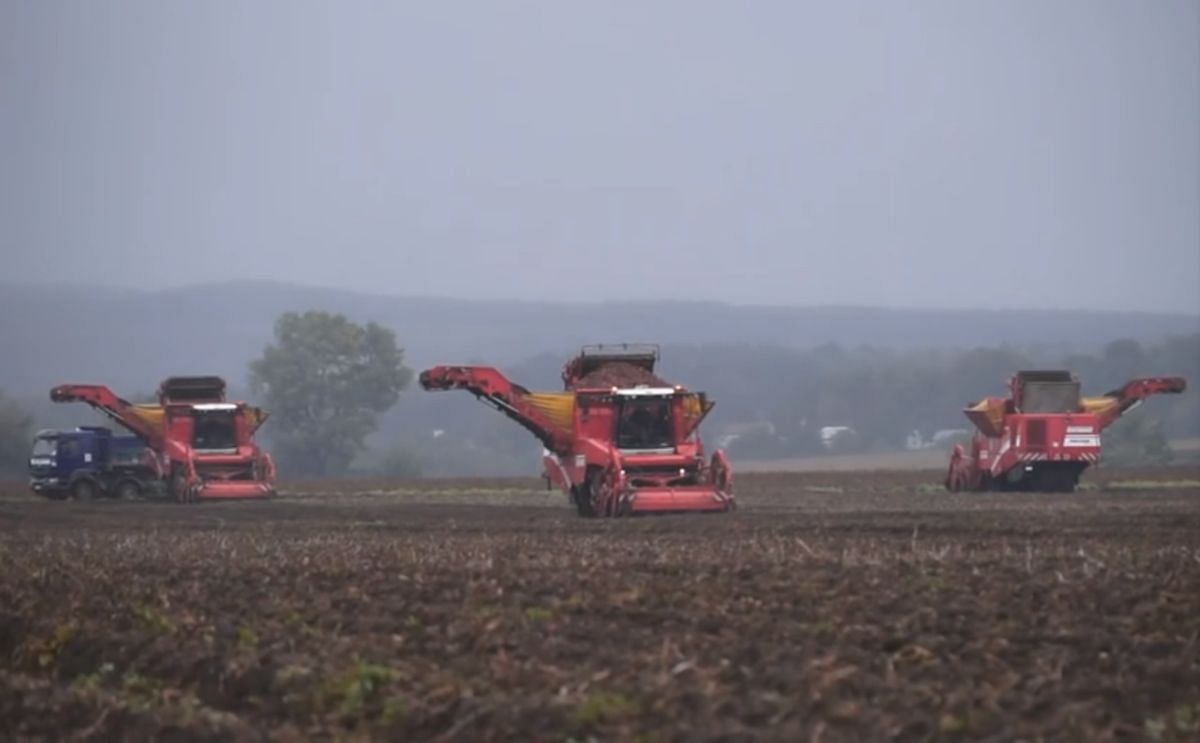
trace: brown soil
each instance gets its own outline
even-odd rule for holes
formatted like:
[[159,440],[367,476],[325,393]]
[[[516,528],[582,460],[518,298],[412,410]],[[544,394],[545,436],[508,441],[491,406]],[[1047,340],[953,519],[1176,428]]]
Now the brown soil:
[[[936,490],[937,472],[744,475],[736,483],[743,508],[731,515],[603,521],[576,518],[561,495],[534,489],[536,480],[306,483],[274,502],[229,504],[47,503],[13,490],[0,501],[0,731],[21,738],[287,740],[370,737],[404,740],[681,740],[1195,739],[1200,727],[1200,489],[1158,487],[1062,496],[1027,494],[952,495]],[[1138,474],[1173,481],[1197,476],[1167,470]]]

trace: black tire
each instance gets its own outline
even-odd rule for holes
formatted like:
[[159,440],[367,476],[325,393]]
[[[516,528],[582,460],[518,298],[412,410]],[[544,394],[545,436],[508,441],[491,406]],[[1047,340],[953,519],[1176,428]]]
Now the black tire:
[[611,510],[613,505],[610,499],[597,508],[596,494],[602,486],[606,475],[606,471],[598,467],[591,467],[588,471],[587,479],[583,490],[590,515],[596,517],[609,517],[613,515]]
[[579,516],[585,518],[594,518],[596,514],[593,509],[591,499],[590,491],[586,483],[585,484],[571,487],[571,499],[575,506]]
[[136,480],[130,479],[125,479],[118,482],[114,490],[114,494],[117,499],[124,500],[133,500],[140,499],[142,492],[142,487]]
[[89,478],[85,477],[75,481],[71,486],[71,496],[74,500],[83,502],[95,500],[99,490],[95,482]]

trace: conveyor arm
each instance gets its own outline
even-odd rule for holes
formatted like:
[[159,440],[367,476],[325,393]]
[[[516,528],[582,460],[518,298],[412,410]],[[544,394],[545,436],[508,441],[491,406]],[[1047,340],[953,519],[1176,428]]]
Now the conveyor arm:
[[156,451],[162,451],[163,443],[162,427],[155,426],[138,413],[135,405],[119,397],[108,387],[100,385],[65,384],[54,387],[49,395],[53,402],[83,402],[100,411],[120,425],[143,439],[150,448]]
[[428,391],[441,391],[457,389],[467,390],[482,401],[500,411],[526,429],[539,439],[547,449],[559,454],[569,451],[571,447],[571,432],[556,424],[541,406],[535,405],[528,390],[511,382],[498,370],[492,367],[476,366],[436,366],[420,373],[419,382],[422,388]]
[[1186,390],[1186,381],[1179,377],[1154,377],[1134,379],[1128,382],[1120,388],[1109,392],[1100,397],[1084,398],[1084,409],[1098,416],[1100,429],[1106,428],[1126,413],[1137,407],[1148,397],[1158,394],[1179,394]]

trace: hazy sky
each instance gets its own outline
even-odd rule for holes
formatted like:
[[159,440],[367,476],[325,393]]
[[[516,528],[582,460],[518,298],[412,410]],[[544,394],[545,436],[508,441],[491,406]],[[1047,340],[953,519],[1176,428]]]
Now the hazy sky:
[[1,0],[0,22],[0,280],[88,282],[152,288],[235,278],[273,279],[401,294],[553,299],[696,298],[751,303],[1200,310],[1200,4],[1195,0],[996,0],[992,2],[540,2],[164,2]]

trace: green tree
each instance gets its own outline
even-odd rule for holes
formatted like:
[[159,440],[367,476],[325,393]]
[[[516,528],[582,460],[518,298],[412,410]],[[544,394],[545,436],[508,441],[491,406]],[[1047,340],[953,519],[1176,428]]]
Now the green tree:
[[344,473],[357,454],[364,450],[364,439],[377,428],[379,415],[392,407],[412,378],[412,371],[403,365],[403,353],[392,331],[371,322],[361,327],[342,315],[310,310],[302,314],[289,311],[277,319],[274,330],[275,342],[265,348],[262,356],[250,364],[251,391],[260,396],[272,419],[270,428],[272,448],[282,470],[290,474],[320,476]]
[[0,474],[13,475],[24,471],[30,451],[32,436],[32,418],[14,402],[5,398],[0,391]]

